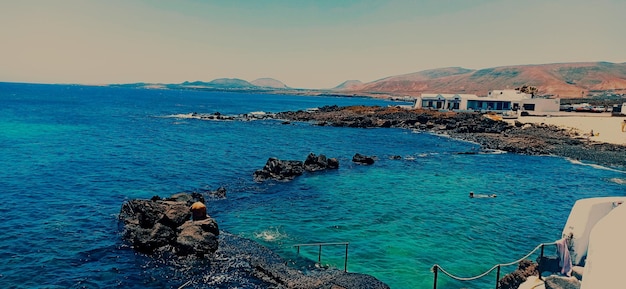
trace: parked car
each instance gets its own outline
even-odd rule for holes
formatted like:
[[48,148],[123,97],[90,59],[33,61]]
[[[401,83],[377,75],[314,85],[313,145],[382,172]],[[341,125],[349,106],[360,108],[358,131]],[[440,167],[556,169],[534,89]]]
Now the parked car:
[[595,106],[591,107],[591,112],[598,112],[596,113],[606,112],[607,110],[605,106]]

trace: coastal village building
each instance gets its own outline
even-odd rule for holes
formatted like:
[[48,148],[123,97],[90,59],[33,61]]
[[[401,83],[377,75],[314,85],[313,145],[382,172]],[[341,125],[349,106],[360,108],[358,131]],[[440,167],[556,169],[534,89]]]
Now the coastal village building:
[[472,94],[454,94],[426,93],[417,98],[413,108],[433,109],[440,110],[450,110],[465,111],[469,110],[476,111],[491,111],[502,112],[511,110],[516,111],[520,110],[524,111],[543,112],[558,112],[560,108],[560,99],[553,99],[533,98],[533,95],[510,89],[512,90],[494,90],[489,92],[487,96],[479,96]]

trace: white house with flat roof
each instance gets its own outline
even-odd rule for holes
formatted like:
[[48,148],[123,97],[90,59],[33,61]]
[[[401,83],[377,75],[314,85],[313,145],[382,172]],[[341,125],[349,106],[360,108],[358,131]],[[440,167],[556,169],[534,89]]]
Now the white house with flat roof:
[[463,111],[467,110],[482,111],[498,111],[521,110],[539,112],[558,112],[560,108],[560,99],[546,99],[534,98],[529,94],[520,92],[516,90],[494,90],[489,92],[487,96],[479,96],[472,94],[452,94],[430,93],[424,93],[415,100],[414,108]]

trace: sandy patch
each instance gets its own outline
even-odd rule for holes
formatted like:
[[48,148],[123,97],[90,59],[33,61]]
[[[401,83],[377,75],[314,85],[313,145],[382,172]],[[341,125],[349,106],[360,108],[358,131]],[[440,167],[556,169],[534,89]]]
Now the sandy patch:
[[[560,127],[576,129],[582,137],[588,137],[594,141],[617,144],[626,145],[626,132],[622,132],[622,124],[626,117],[612,117],[606,114],[596,115],[598,114],[585,114],[585,115],[573,113],[561,114],[549,116],[520,116],[517,120],[522,123],[542,123],[559,126]],[[594,135],[590,136],[592,130]]]

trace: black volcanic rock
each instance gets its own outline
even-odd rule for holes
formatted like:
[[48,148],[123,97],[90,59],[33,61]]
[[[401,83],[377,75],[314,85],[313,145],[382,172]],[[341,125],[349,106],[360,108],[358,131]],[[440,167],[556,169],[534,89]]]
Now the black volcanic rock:
[[373,157],[362,155],[358,153],[357,153],[353,156],[352,161],[359,164],[367,165],[371,165],[374,164],[375,161]]
[[337,159],[333,158],[327,158],[324,154],[317,156],[312,153],[310,153],[304,163],[304,169],[310,172],[323,170],[330,169],[338,169],[339,163]]
[[142,200],[136,199],[125,202],[122,206],[119,216],[124,225],[123,237],[132,244],[134,249],[140,252],[148,254],[159,252],[167,252],[179,255],[198,255],[211,254],[218,249],[217,237],[219,233],[216,221],[209,217],[201,221],[191,221],[191,212],[189,202],[195,201],[192,195],[177,194],[167,199],[153,198],[149,200]]
[[272,179],[280,181],[288,181],[292,180],[296,177],[303,174],[304,170],[304,166],[302,161],[286,160],[281,160],[273,157],[268,159],[264,167],[261,169],[254,172],[254,182],[262,182],[267,180]]
[[267,180],[288,181],[292,180],[296,177],[301,175],[305,172],[313,172],[332,169],[338,169],[339,163],[336,158],[328,158],[322,154],[318,156],[313,153],[310,153],[304,162],[295,160],[282,160],[273,157],[268,159],[268,160],[263,168],[254,172],[253,176],[255,182],[263,182]]

